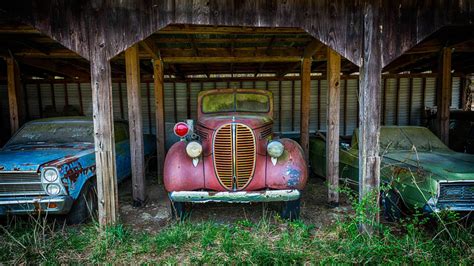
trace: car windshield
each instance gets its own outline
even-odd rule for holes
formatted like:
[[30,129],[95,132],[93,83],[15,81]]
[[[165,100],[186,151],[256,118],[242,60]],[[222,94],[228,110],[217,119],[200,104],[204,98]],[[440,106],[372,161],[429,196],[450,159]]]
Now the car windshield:
[[12,138],[7,146],[29,144],[52,144],[79,143],[93,143],[93,124],[89,122],[66,122],[62,123],[58,122],[39,122],[27,124]]
[[269,98],[267,95],[260,94],[254,93],[219,93],[217,94],[211,94],[203,96],[202,101],[202,112],[205,113],[233,112],[251,112],[264,113],[269,112],[270,107]]

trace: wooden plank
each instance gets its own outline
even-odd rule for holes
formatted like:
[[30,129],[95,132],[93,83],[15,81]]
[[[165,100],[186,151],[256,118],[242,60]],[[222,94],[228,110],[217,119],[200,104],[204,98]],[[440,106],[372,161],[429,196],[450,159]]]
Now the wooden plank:
[[8,100],[9,104],[10,124],[11,134],[13,135],[19,128],[20,123],[19,120],[19,112],[17,92],[18,89],[15,87],[18,85],[16,81],[15,64],[15,60],[11,57],[6,57],[7,69],[7,80]]
[[42,97],[41,88],[39,83],[36,84],[37,91],[37,95],[39,110],[39,114],[40,118],[43,118],[43,106]]
[[163,62],[170,64],[193,64],[216,63],[272,63],[299,62],[302,58],[298,56],[256,56],[258,57],[242,56],[237,57],[231,56],[220,56],[218,57],[163,57]]
[[309,158],[309,123],[310,113],[311,77],[311,59],[306,58],[302,60],[301,75],[301,115],[300,120],[301,118],[300,127],[300,143],[303,150],[305,160],[308,162]]
[[437,119],[438,137],[447,145],[449,145],[449,120],[450,114],[451,94],[452,90],[451,73],[451,65],[452,49],[446,47],[442,49],[440,56],[440,61],[438,73],[437,92]]
[[118,216],[118,204],[117,181],[115,154],[114,129],[112,101],[112,93],[111,70],[110,64],[106,57],[106,54],[98,47],[91,57],[91,76],[92,98],[93,111],[94,133],[95,146],[96,168],[97,187],[99,214],[99,222],[102,226],[107,225],[115,224]]
[[153,60],[160,60],[161,58],[161,56],[160,51],[151,38],[148,38],[139,43],[144,49],[146,52],[150,54]]
[[136,44],[125,50],[125,60],[127,84],[128,116],[130,141],[131,163],[132,187],[133,200],[135,206],[143,206],[146,200],[146,190],[144,149],[143,130],[141,99],[140,76],[140,72],[138,52],[138,45]]
[[83,101],[81,85],[80,83],[77,83],[77,87],[79,99],[80,109],[80,114],[83,115],[84,115],[84,110]]
[[328,47],[327,50],[327,56],[328,60],[327,65],[327,80],[328,84],[327,103],[327,125],[326,148],[326,174],[328,182],[328,203],[333,206],[337,206],[339,203],[339,194],[338,190],[339,186],[339,138],[340,116],[340,83],[341,61],[341,56],[337,53]]
[[156,129],[157,155],[157,170],[158,174],[159,182],[161,182],[163,174],[163,170],[165,155],[165,126],[164,103],[164,77],[163,62],[160,60],[153,60],[154,72],[154,87],[155,101]]
[[359,128],[359,199],[361,204],[368,210],[365,214],[364,222],[360,224],[359,228],[363,233],[372,234],[375,232],[375,227],[379,222],[379,213],[371,210],[379,205],[380,166],[379,147],[380,121],[380,93],[382,65],[381,36],[379,25],[380,25],[379,8],[371,3],[364,3],[364,15],[363,22],[364,26],[363,37],[364,35],[362,62],[360,69],[360,108],[359,117],[360,121]]

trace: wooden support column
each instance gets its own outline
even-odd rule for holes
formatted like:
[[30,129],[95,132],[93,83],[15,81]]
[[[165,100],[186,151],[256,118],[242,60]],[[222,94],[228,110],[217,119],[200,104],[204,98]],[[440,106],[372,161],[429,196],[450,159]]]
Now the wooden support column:
[[305,58],[302,60],[301,75],[301,108],[300,131],[300,144],[301,144],[306,162],[309,162],[309,129],[310,107],[310,97],[311,75],[311,65],[312,63],[311,58]]
[[437,132],[440,139],[447,145],[449,145],[449,124],[450,114],[451,94],[452,90],[451,71],[451,61],[452,49],[444,47],[441,51],[437,82],[437,120]]
[[328,182],[328,203],[333,206],[337,206],[339,202],[339,195],[338,191],[339,179],[339,144],[340,98],[340,83],[341,61],[341,56],[330,48],[328,46],[327,51],[327,80],[328,84],[327,103],[327,121],[326,162],[326,174]]
[[141,99],[140,77],[139,52],[138,45],[136,43],[125,51],[126,78],[127,86],[128,112],[129,123],[131,162],[132,184],[133,199],[135,206],[141,206],[146,202],[145,165],[144,150],[143,129]]
[[381,44],[380,40],[381,36],[379,24],[379,7],[369,2],[366,3],[363,12],[364,16],[363,27],[364,25],[363,40],[362,63],[360,68],[359,113],[359,136],[358,140],[359,144],[359,199],[365,208],[366,218],[360,226],[362,232],[370,234],[374,232],[374,227],[379,221],[379,214],[374,211],[379,203],[380,162],[379,151],[379,137],[380,127],[381,77],[382,65],[381,56]]
[[118,211],[117,183],[115,147],[114,138],[112,95],[111,68],[104,51],[100,49],[91,55],[91,76],[92,98],[96,164],[96,169],[99,217],[99,223],[102,225],[108,225],[113,224],[117,221]]
[[12,57],[6,57],[7,69],[7,76],[8,98],[9,105],[10,123],[10,127],[12,136],[19,128],[19,113],[17,93],[16,83],[15,62]]
[[154,71],[154,89],[155,97],[156,119],[157,155],[157,168],[159,179],[160,181],[163,175],[163,171],[165,155],[165,132],[164,99],[164,81],[163,62],[158,59],[153,59]]

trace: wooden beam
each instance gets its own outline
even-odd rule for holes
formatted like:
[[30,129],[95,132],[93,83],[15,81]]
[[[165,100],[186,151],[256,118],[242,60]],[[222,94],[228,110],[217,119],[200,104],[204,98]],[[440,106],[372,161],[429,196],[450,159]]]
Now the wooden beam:
[[104,225],[116,224],[118,212],[117,175],[116,170],[114,132],[114,122],[113,115],[111,71],[110,63],[107,59],[106,54],[99,45],[95,46],[91,56],[91,77],[92,97],[95,147],[97,188],[99,208],[99,224]]
[[251,57],[245,56],[241,57],[223,56],[218,57],[163,57],[163,62],[171,64],[192,64],[215,63],[259,63],[263,62],[272,63],[293,62],[297,62],[301,61],[301,57],[295,56],[269,56]]
[[154,70],[154,87],[156,115],[156,125],[157,159],[157,170],[160,183],[163,176],[163,170],[165,154],[165,131],[164,98],[164,83],[163,62],[160,60],[153,60]]
[[302,60],[301,73],[301,115],[300,120],[301,118],[300,125],[300,143],[302,147],[304,153],[304,157],[307,163],[309,160],[309,129],[310,107],[310,99],[311,91],[310,93],[311,83],[311,59],[306,58]]
[[153,60],[161,60],[161,55],[160,51],[153,41],[152,39],[148,38],[139,43],[147,53],[151,56]]
[[319,41],[315,39],[316,40],[311,41],[305,48],[303,55],[304,58],[310,58],[315,54],[321,49],[325,46]]
[[363,11],[363,33],[362,60],[360,69],[359,92],[359,136],[358,140],[359,148],[359,200],[365,209],[365,216],[364,220],[359,227],[361,231],[370,235],[375,232],[375,227],[379,222],[379,214],[373,210],[379,205],[380,167],[379,145],[380,123],[380,103],[382,60],[380,25],[379,6],[371,2],[366,2]]
[[328,46],[327,51],[327,56],[328,60],[327,65],[327,80],[328,84],[327,103],[327,122],[326,161],[326,174],[328,182],[328,203],[333,206],[337,206],[339,203],[339,194],[338,190],[339,186],[339,138],[340,104],[340,83],[341,61],[341,56],[330,48]]
[[146,194],[145,165],[142,115],[141,100],[140,75],[140,69],[138,53],[138,45],[136,44],[125,50],[125,64],[126,68],[127,90],[129,127],[131,160],[132,188],[133,198],[135,206],[142,206],[146,200]]
[[437,90],[437,124],[437,130],[439,138],[447,145],[449,145],[449,120],[450,114],[451,94],[452,90],[451,71],[451,63],[452,49],[446,47],[442,49],[440,56],[440,62],[438,67]]
[[21,59],[19,62],[23,64],[42,69],[56,74],[60,76],[64,76],[72,78],[86,79],[90,79],[90,73],[80,70],[77,67],[67,63],[62,62],[58,62],[54,60],[46,59]]
[[19,113],[18,98],[17,91],[18,91],[16,79],[17,74],[15,72],[15,61],[13,57],[6,57],[7,69],[7,80],[8,100],[9,104],[10,124],[11,134],[13,135],[19,128],[20,123],[19,120]]

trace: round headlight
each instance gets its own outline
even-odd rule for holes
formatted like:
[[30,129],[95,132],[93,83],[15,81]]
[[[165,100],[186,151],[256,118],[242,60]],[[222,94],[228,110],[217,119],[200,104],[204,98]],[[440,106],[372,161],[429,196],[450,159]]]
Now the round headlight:
[[186,151],[189,157],[194,158],[196,158],[200,156],[202,152],[202,145],[199,143],[195,141],[192,141],[188,143],[186,147]]
[[54,182],[58,179],[58,175],[57,171],[56,171],[52,169],[49,169],[44,172],[44,179],[48,182]]
[[283,153],[284,151],[284,147],[282,143],[278,141],[271,141],[267,146],[267,151],[270,156],[275,158],[279,158]]
[[57,195],[59,194],[61,190],[59,186],[60,185],[54,184],[49,184],[47,187],[47,193],[50,195]]

